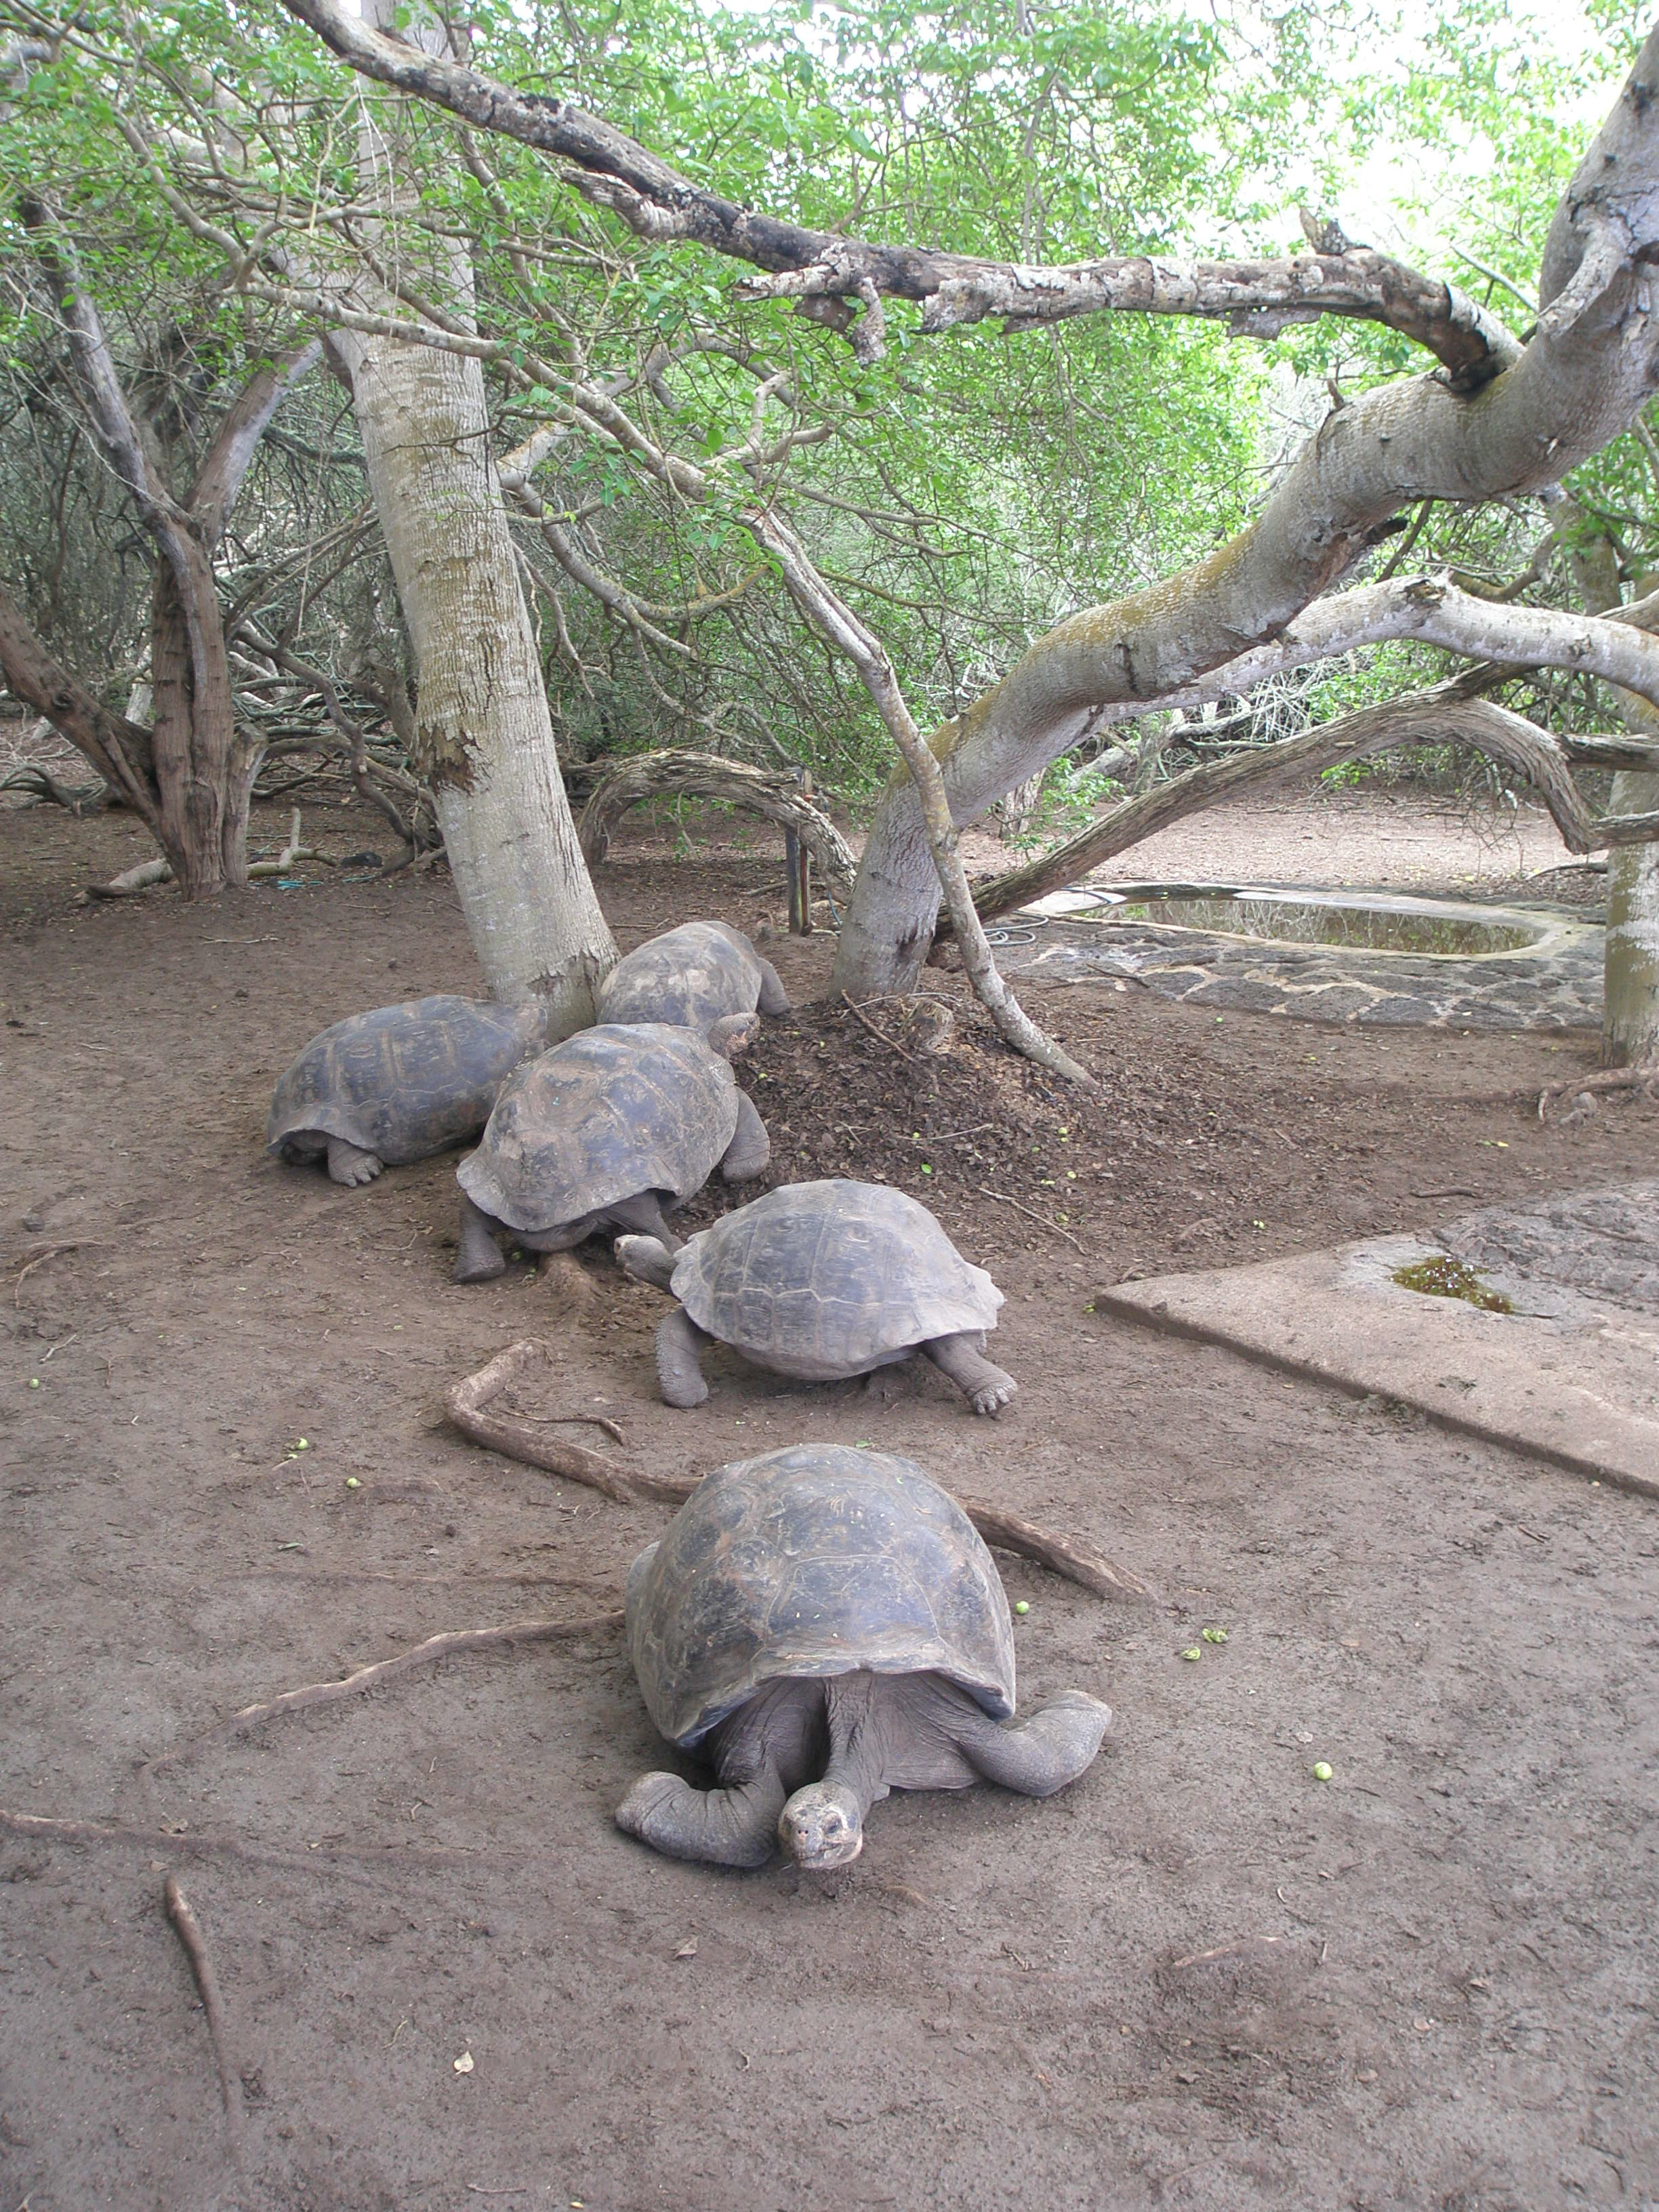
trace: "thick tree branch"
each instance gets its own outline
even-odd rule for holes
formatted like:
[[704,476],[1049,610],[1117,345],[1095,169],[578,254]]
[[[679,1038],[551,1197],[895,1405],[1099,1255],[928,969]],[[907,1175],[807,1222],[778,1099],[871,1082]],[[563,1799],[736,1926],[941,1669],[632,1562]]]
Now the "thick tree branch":
[[[1036,860],[978,885],[973,903],[982,921],[1009,912],[1072,884],[1160,830],[1237,797],[1240,793],[1305,779],[1326,768],[1405,746],[1423,744],[1465,745],[1504,763],[1538,790],[1569,849],[1580,854],[1613,845],[1651,842],[1659,835],[1659,816],[1593,817],[1572,779],[1563,744],[1525,719],[1489,702],[1461,698],[1455,683],[1410,698],[1350,714],[1275,744],[1255,747],[1196,768],[1146,794],[1124,801],[1075,837]],[[938,937],[953,933],[942,920]]]
[[79,750],[153,830],[156,824],[156,803],[150,732],[140,726],[109,711],[47,652],[15,601],[0,586],[0,674],[14,694],[42,715]]
[[251,379],[223,418],[192,489],[188,504],[204,550],[210,553],[216,548],[261,437],[289,389],[322,359],[322,341],[315,338],[282,359],[267,364]]
[[[431,55],[348,14],[332,0],[286,0],[287,6],[357,71],[445,108],[474,127],[516,140],[570,165],[568,180],[648,241],[693,241],[774,276],[755,289],[811,301],[862,303],[864,329],[854,335],[855,348],[868,357],[879,350],[879,300],[887,296],[922,302],[927,331],[1000,314],[1018,325],[1110,310],[1215,318],[1264,335],[1325,312],[1374,320],[1401,331],[1436,353],[1459,388],[1472,390],[1510,363],[1519,349],[1494,318],[1452,289],[1364,248],[1279,261],[1177,262],[1153,257],[1119,257],[1050,270],[836,237],[744,208],[696,184],[609,123],[566,102],[519,92],[445,56]],[[846,308],[819,319],[851,325]]]

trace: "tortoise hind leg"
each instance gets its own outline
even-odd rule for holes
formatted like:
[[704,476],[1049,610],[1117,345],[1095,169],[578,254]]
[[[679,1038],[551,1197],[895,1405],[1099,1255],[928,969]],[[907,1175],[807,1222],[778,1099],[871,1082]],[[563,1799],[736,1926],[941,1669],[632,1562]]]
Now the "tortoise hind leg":
[[327,1172],[331,1180],[347,1188],[368,1184],[383,1171],[384,1163],[377,1154],[340,1138],[331,1136],[327,1143]]
[[683,1308],[678,1308],[660,1323],[654,1342],[661,1394],[665,1402],[680,1408],[690,1408],[705,1401],[709,1393],[700,1368],[699,1354],[702,1346],[712,1340],[693,1322]]
[[505,1272],[506,1264],[495,1239],[492,1222],[465,1192],[461,1199],[460,1231],[457,1257],[452,1273],[452,1281],[467,1284],[495,1279]]
[[1083,1691],[1068,1691],[1021,1721],[999,1723],[976,1710],[963,1713],[952,1730],[958,1749],[981,1777],[1010,1790],[1040,1797],[1050,1796],[1078,1778],[1092,1762],[1113,1717],[1109,1706]]
[[770,1158],[770,1139],[764,1124],[750,1098],[740,1091],[738,1096],[738,1116],[735,1133],[720,1164],[723,1179],[729,1182],[750,1179],[762,1173]]
[[969,1398],[975,1413],[995,1415],[1015,1394],[1018,1387],[1012,1377],[982,1356],[983,1334],[970,1332],[937,1338],[923,1344],[920,1349]]
[[782,1015],[791,1011],[791,1003],[776,970],[770,963],[756,954],[761,971],[761,981],[758,1000],[759,1012],[769,1017]]
[[750,1778],[727,1787],[701,1790],[667,1771],[649,1772],[637,1779],[614,1814],[617,1826],[667,1856],[734,1868],[758,1868],[773,1856],[777,1846],[776,1825],[786,1802],[786,1789],[775,1765],[769,1763]]

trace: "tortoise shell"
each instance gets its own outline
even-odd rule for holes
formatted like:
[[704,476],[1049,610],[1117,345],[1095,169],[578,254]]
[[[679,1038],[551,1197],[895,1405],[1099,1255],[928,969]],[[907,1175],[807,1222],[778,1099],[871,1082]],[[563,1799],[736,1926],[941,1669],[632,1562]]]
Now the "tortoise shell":
[[724,1466],[704,1479],[660,1539],[635,1559],[627,1582],[625,1624],[629,1653],[650,1716],[665,1738],[688,1749],[768,1683],[786,1677],[830,1677],[864,1668],[880,1674],[938,1672],[963,1686],[996,1719],[1015,1710],[1015,1653],[1007,1601],[988,1550],[959,1505],[908,1459],[843,1446],[801,1444]]
[[612,970],[599,995],[598,1019],[603,1023],[663,1023],[690,1027],[703,1033],[719,1018],[757,1011],[762,982],[761,964],[747,936],[725,924],[694,921],[651,939],[624,957]]
[[501,1085],[526,1055],[545,1044],[548,1007],[544,1000],[505,1005],[441,994],[365,1012],[338,1022],[309,1041],[276,1085],[268,1122],[267,1145],[277,1150],[289,1139],[308,1133],[341,1138],[394,1164],[407,1164],[472,1138],[485,1123]]
[[904,1193],[885,1186],[836,1179],[781,1186],[728,1214],[688,1240],[675,1261],[672,1291],[702,1329],[775,1371],[805,1380],[826,1381],[861,1374],[939,1336],[994,1328],[1002,1296],[986,1271],[963,1260],[930,1211]]
[[502,1088],[477,1149],[459,1164],[457,1179],[484,1214],[526,1233],[555,1229],[611,1204],[653,1190],[681,1201],[700,1189],[732,1142],[738,1118],[738,1091],[730,1064],[693,1030],[665,1024],[601,1024],[579,1033],[519,1069]]

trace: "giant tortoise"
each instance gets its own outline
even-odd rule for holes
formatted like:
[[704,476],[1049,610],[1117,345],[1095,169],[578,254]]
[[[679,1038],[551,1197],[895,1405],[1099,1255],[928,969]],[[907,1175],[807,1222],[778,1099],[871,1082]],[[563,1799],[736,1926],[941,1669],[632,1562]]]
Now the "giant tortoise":
[[663,1213],[699,1191],[717,1164],[728,1182],[758,1175],[769,1157],[769,1139],[753,1103],[738,1089],[730,1062],[758,1027],[752,1013],[720,1018],[706,1032],[659,1024],[600,1024],[577,1034],[518,1070],[503,1087],[477,1146],[457,1167],[462,1191],[460,1242],[453,1279],[470,1283],[499,1275],[505,1266],[493,1231],[505,1228],[525,1247],[541,1253],[570,1249],[598,1231],[643,1230],[665,1251],[679,1249]]
[[618,1240],[617,1255],[628,1272],[671,1291],[681,1305],[659,1328],[655,1347],[662,1395],[672,1406],[695,1407],[708,1395],[697,1357],[710,1339],[732,1346],[755,1364],[799,1380],[824,1381],[854,1377],[921,1350],[969,1399],[975,1413],[995,1414],[1017,1391],[1014,1379],[984,1358],[985,1332],[994,1328],[1003,1297],[987,1272],[961,1257],[931,1212],[904,1193],[885,1186],[836,1179],[781,1186],[726,1215],[677,1249],[636,1234]]
[[348,1187],[368,1182],[389,1164],[406,1164],[471,1139],[484,1126],[503,1081],[523,1060],[546,1045],[550,1006],[543,1000],[507,1006],[442,994],[364,1012],[340,1021],[313,1038],[277,1081],[268,1121],[268,1146],[292,1164],[325,1156],[328,1176]]
[[748,937],[724,923],[699,921],[687,923],[647,940],[620,961],[609,975],[599,994],[598,1018],[603,1023],[666,1023],[704,1030],[721,1016],[756,1012],[777,1016],[788,1012],[790,1003],[774,967],[757,953]]
[[798,1445],[723,1467],[702,1480],[659,1541],[634,1561],[626,1589],[626,1641],[648,1712],[663,1735],[712,1765],[719,1786],[703,1790],[666,1771],[648,1772],[635,1783],[614,1815],[620,1827],[669,1856],[741,1868],[762,1865],[778,1846],[804,1868],[833,1869],[860,1855],[866,1810],[895,1790],[963,1790],[981,1778],[1030,1796],[1048,1796],[1077,1778],[1092,1761],[1112,1717],[1109,1706],[1086,1692],[1070,1690],[1015,1723],[1015,1654],[1008,1604],[991,1555],[960,1506],[908,1459],[842,1446]]

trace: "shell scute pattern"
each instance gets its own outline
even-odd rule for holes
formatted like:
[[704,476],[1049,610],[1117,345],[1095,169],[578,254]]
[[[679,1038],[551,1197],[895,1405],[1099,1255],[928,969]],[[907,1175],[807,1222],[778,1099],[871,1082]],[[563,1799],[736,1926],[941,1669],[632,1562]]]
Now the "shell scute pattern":
[[736,1211],[690,1240],[676,1261],[672,1291],[701,1328],[764,1364],[805,1379],[829,1380],[862,1372],[935,1337],[994,1328],[1002,1297],[988,1273],[963,1259],[929,1211],[904,1193],[884,1187],[837,1179],[781,1187]]
[[722,923],[694,921],[649,939],[619,962],[608,978],[599,1000],[599,1018],[606,1024],[652,1022],[688,1026],[703,1033],[719,1018],[756,1011],[762,984],[761,964],[746,937]]
[[653,1720],[667,1738],[689,1748],[768,1682],[787,1676],[833,1676],[862,1668],[879,1673],[939,1672],[966,1688],[994,1718],[1014,1711],[1014,1650],[1006,1600],[989,1553],[960,1507],[911,1461],[842,1447],[798,1446],[724,1467],[705,1479],[661,1540],[637,1559],[627,1582],[627,1632],[631,1658]]
[[660,1024],[606,1025],[580,1032],[520,1070],[503,1089],[478,1146],[456,1170],[462,1187],[486,1214],[524,1232],[546,1231],[648,1189],[668,1192],[678,1201],[699,1190],[731,1143],[738,1121],[738,1091],[730,1065],[691,1030]]
[[311,1132],[341,1138],[398,1165],[425,1157],[474,1135],[485,1120],[502,1083],[544,1036],[545,1009],[536,1004],[507,1006],[449,994],[433,995],[349,1016],[310,1040],[276,1085],[268,1125],[267,1145],[275,1149],[289,1137]]

